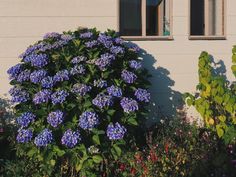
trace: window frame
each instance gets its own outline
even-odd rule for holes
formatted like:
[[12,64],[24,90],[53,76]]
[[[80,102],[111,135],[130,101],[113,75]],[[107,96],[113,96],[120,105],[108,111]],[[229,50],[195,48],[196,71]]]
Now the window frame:
[[[138,41],[153,40],[173,40],[173,0],[169,0],[170,2],[170,21],[170,35],[166,36],[147,36],[146,33],[146,0],[141,0],[141,19],[142,31],[142,35],[140,36],[122,36],[120,37],[126,40]],[[117,13],[117,26],[118,32],[120,29],[120,0],[117,0],[117,4],[118,8]]]
[[207,10],[209,6],[209,4],[208,0],[204,0],[205,5],[205,20],[204,18],[205,24],[205,34],[207,35],[191,35],[191,0],[187,0],[189,1],[188,4],[188,39],[191,40],[226,40],[226,17],[227,11],[226,13],[227,5],[226,1],[228,0],[223,0],[223,3],[222,3],[224,7],[223,8],[223,26],[222,25],[223,30],[223,34],[221,35],[209,35],[207,34],[208,28],[208,22],[209,12]]

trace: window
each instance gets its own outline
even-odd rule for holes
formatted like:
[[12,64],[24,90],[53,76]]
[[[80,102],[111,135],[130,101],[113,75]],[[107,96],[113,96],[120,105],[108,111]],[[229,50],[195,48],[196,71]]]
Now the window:
[[215,38],[223,39],[225,34],[225,23],[224,25],[225,19],[224,21],[225,15],[224,17],[225,9],[225,0],[190,0],[190,38],[194,38],[198,39],[199,37],[216,39]]
[[171,21],[171,4],[172,0],[120,0],[119,3],[120,10],[119,11],[119,29],[121,36],[126,38],[139,39],[152,39],[150,38],[157,39],[170,39],[172,26]]

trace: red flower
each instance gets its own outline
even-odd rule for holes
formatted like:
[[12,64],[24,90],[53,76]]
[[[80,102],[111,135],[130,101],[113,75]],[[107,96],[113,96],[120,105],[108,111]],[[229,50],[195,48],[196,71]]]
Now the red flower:
[[136,169],[132,167],[130,171],[132,176],[134,176],[136,173]]
[[121,163],[119,167],[119,169],[123,172],[124,171],[126,167],[125,164]]
[[165,146],[165,150],[166,154],[168,154],[169,148],[168,142]]

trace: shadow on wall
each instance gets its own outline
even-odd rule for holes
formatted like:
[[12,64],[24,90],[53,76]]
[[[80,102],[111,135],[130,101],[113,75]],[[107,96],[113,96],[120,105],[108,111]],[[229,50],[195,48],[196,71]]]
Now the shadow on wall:
[[184,103],[182,98],[182,94],[179,92],[174,90],[170,87],[174,86],[175,82],[169,77],[170,73],[167,69],[164,68],[159,66],[156,69],[154,65],[158,60],[154,58],[151,54],[148,54],[145,50],[141,50],[141,56],[143,59],[143,66],[148,69],[152,77],[150,81],[152,85],[149,91],[151,92],[151,97],[150,112],[149,117],[148,124],[151,124],[160,120],[160,119],[167,118],[171,118],[176,116],[177,112],[178,109],[182,109]]

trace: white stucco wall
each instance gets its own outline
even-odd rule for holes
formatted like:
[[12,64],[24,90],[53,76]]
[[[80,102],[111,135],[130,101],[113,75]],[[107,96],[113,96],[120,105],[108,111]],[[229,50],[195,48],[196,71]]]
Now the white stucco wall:
[[[75,29],[79,26],[96,27],[102,31],[108,28],[117,30],[118,24],[118,0],[26,0],[0,0],[0,59],[1,63],[0,68],[0,95],[5,94],[10,87],[8,84],[8,78],[6,71],[9,67],[18,62],[17,56],[23,52],[27,46],[40,39],[44,33],[52,31],[61,32],[65,30]],[[226,33],[227,40],[200,40],[194,41],[188,40],[188,6],[189,0],[173,0],[173,36],[174,40],[170,41],[136,41],[136,43],[150,54],[144,61],[144,65],[149,68],[154,77],[152,79],[153,86],[151,90],[154,99],[163,109],[165,113],[170,114],[170,110],[173,105],[171,96],[178,97],[180,92],[195,92],[195,87],[198,82],[197,68],[198,58],[201,51],[205,50],[212,54],[218,60],[222,59],[228,71],[227,76],[233,80],[230,70],[231,60],[231,52],[232,46],[236,44],[236,13],[235,9],[236,5],[236,0],[227,0],[227,8],[226,15],[227,17],[226,26],[227,24]]]

